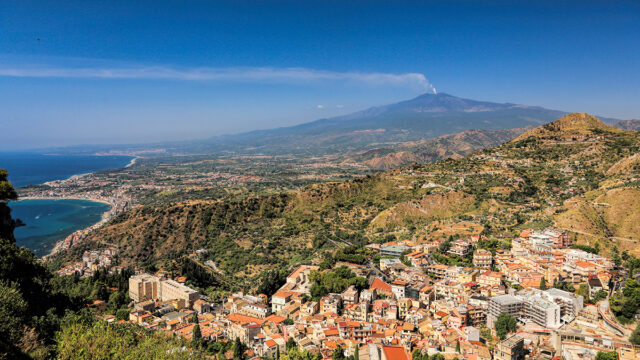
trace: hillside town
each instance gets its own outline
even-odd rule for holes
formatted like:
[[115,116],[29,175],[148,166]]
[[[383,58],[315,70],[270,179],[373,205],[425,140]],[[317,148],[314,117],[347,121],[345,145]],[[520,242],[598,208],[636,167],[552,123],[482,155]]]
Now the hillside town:
[[[187,285],[186,277],[171,278],[163,273],[152,274],[139,272],[129,278],[129,296],[134,305],[127,322],[192,340],[195,335],[209,342],[240,340],[246,347],[245,358],[277,358],[293,345],[327,360],[335,357],[337,353],[357,359],[415,359],[420,357],[475,360],[556,359],[595,359],[598,352],[616,352],[619,359],[635,359],[637,350],[627,339],[631,330],[619,324],[608,308],[608,298],[625,274],[607,258],[574,247],[567,232],[552,228],[539,231],[525,230],[511,242],[511,249],[486,249],[478,247],[484,237],[478,236],[450,241],[446,255],[472,259],[470,266],[445,265],[434,261],[434,254],[443,252],[442,240],[420,244],[408,240],[366,245],[380,254],[365,265],[339,261],[331,269],[313,265],[301,265],[288,275],[284,284],[272,294],[233,293],[221,301],[213,301]],[[329,292],[321,282],[328,277],[341,280],[341,292]],[[114,316],[105,315],[107,321],[117,321]],[[85,254],[88,261],[97,254]]]

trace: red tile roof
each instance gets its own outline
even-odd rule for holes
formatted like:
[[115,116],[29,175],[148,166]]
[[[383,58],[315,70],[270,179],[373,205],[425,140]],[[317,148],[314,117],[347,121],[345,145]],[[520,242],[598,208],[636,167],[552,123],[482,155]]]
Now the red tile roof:
[[383,345],[383,349],[385,356],[387,360],[409,360],[409,358],[404,348],[401,346]]
[[273,340],[270,339],[265,342],[265,345],[269,348],[273,348],[271,347],[277,346],[277,343]]
[[251,323],[262,324],[265,320],[235,313],[234,313],[227,316],[227,320],[243,324]]
[[380,290],[386,292],[391,292],[392,290],[391,285],[388,284],[382,280],[378,278],[374,278],[374,279],[371,284],[370,289],[375,289]]

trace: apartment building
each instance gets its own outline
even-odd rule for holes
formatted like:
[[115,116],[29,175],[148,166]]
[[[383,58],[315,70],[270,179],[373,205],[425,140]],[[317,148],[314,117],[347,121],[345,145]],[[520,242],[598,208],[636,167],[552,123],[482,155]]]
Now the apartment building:
[[487,268],[491,267],[492,263],[492,253],[484,249],[479,249],[474,252],[473,257],[473,265],[476,267],[487,267]]
[[280,290],[273,295],[271,299],[272,309],[272,313],[276,313],[284,308],[291,299],[292,295],[292,293],[287,291],[284,291]]
[[160,299],[160,280],[158,277],[148,274],[140,274],[129,277],[129,297],[136,302],[155,299]]
[[410,249],[406,246],[402,245],[382,245],[380,249],[380,255],[383,256],[388,256],[399,257],[403,254],[402,253]]
[[464,257],[469,254],[470,251],[472,247],[472,245],[469,241],[465,240],[457,240],[451,247],[448,251],[447,253],[455,255],[462,257]]
[[514,335],[498,343],[494,349],[493,354],[493,360],[525,360],[524,347],[524,339],[518,335]]
[[487,320],[492,326],[494,322],[501,313],[507,313],[519,319],[532,321],[541,326],[552,329],[557,329],[565,322],[572,321],[583,307],[583,297],[557,289],[551,289],[544,291],[533,288],[529,288],[521,291],[516,295],[504,295],[491,298],[489,302],[489,315]]
[[519,317],[523,312],[524,303],[521,298],[511,295],[503,295],[494,297],[489,300],[488,317],[488,323],[490,317],[492,320],[490,327],[493,326],[493,322],[502,313],[506,313],[515,317]]
[[195,301],[200,298],[200,293],[197,291],[177,282],[173,280],[165,280],[161,282],[161,301],[166,301],[178,299],[184,300],[187,306],[191,307]]
[[129,282],[129,297],[136,302],[147,300],[158,300],[162,301],[179,300],[184,300],[186,306],[190,307],[201,297],[199,292],[173,280],[169,280],[148,274],[141,274],[130,277]]

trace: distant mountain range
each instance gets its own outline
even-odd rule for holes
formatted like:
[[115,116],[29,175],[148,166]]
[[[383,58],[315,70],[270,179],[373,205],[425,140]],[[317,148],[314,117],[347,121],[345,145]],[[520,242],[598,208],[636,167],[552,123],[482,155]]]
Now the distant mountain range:
[[640,119],[633,119],[629,120],[622,120],[614,122],[611,125],[617,128],[625,130],[632,130],[636,131],[640,130]]
[[[564,116],[567,112],[511,103],[497,103],[465,99],[444,93],[432,94],[421,95],[413,99],[388,105],[374,107],[346,115],[318,120],[294,126],[248,132],[232,135],[225,135],[197,141],[178,141],[170,143],[122,146],[104,146],[89,148],[83,147],[83,152],[120,153],[154,155],[154,151],[161,149],[157,154],[164,155],[175,153],[206,154],[260,154],[273,155],[292,154],[305,156],[337,153],[350,154],[417,141],[455,134],[468,130],[490,130],[499,138],[503,137],[495,131],[539,126]],[[640,126],[639,120],[623,121],[601,117],[604,122],[627,129]],[[80,147],[63,149],[62,152],[79,152]]]
[[[444,93],[421,95],[413,99],[383,106],[374,107],[347,115],[314,121],[294,126],[274,129],[254,131],[235,135],[222,136],[194,143],[204,151],[216,151],[231,150],[241,152],[273,154],[290,153],[322,153],[362,151],[392,144],[436,138],[443,135],[457,133],[467,130],[496,130],[522,128],[544,124],[564,116],[566,112],[539,107],[507,103],[494,103],[461,98]],[[615,119],[604,119],[608,122],[618,121]]]

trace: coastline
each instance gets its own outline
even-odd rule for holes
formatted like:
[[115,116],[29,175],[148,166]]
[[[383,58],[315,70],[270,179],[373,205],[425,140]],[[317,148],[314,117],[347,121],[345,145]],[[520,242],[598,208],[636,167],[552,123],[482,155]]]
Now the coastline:
[[116,204],[103,199],[99,199],[90,197],[81,197],[77,196],[65,197],[39,196],[29,196],[18,199],[18,201],[37,200],[80,200],[100,203],[110,206],[106,211],[102,213],[100,221],[97,222],[87,227],[76,230],[72,233],[64,238],[56,241],[50,252],[42,256],[41,260],[46,261],[48,257],[52,256],[61,251],[71,247],[74,244],[78,242],[73,240],[80,240],[86,235],[100,227],[115,215],[112,210]]
[[136,156],[132,157],[134,158],[123,168],[128,168],[134,165],[135,165],[136,161],[139,158]]
[[[109,197],[101,197],[88,195],[72,195],[50,196],[30,196],[20,196],[17,201],[30,200],[82,200],[105,204],[109,206],[108,210],[102,214],[101,220],[85,228],[79,229],[63,239],[57,240],[50,252],[41,258],[43,261],[61,251],[69,248],[81,242],[86,235],[102,226],[102,225],[127,208],[128,199],[121,199],[115,196]],[[75,174],[65,179],[47,181],[40,185],[55,186],[87,177],[92,175],[96,172],[83,173]],[[123,167],[111,169],[113,170],[129,168],[135,164],[138,157],[135,156]],[[123,200],[125,200],[125,205],[123,205]]]
[[21,197],[16,201],[33,200],[80,200],[96,202],[101,203],[112,206],[115,204],[103,199],[99,199],[90,197],[86,197],[74,196],[66,197],[44,196],[24,196],[26,197]]

